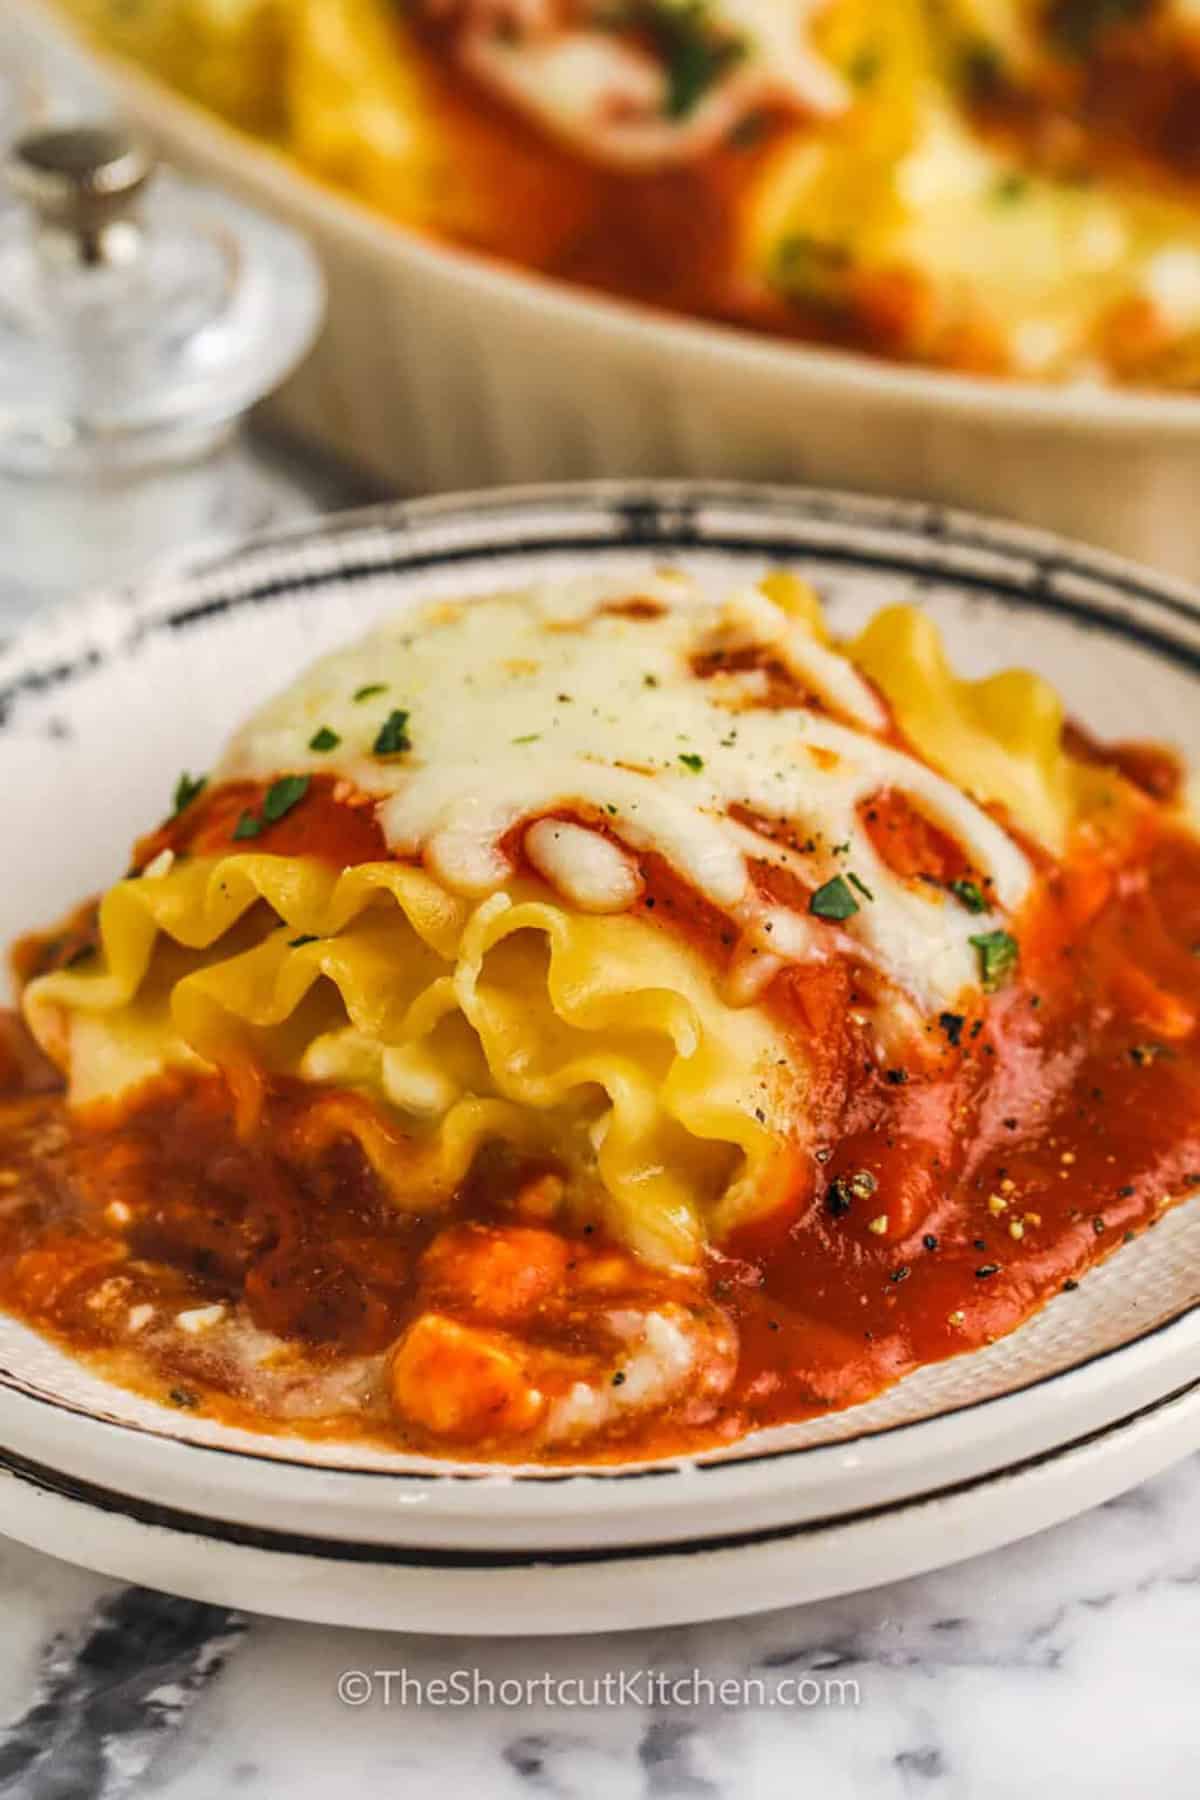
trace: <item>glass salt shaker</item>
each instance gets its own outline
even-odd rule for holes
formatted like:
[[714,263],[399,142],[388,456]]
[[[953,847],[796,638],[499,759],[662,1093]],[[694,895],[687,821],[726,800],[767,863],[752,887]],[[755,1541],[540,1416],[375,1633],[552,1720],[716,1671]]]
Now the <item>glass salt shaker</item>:
[[310,348],[322,319],[324,287],[312,253],[296,233],[226,197],[157,168],[145,143],[113,124],[78,125],[22,136],[7,157],[7,187],[18,203],[0,210],[0,535],[7,586],[35,603],[91,585],[113,585],[141,573],[188,542],[227,534],[239,525],[231,448],[245,412],[285,378]]

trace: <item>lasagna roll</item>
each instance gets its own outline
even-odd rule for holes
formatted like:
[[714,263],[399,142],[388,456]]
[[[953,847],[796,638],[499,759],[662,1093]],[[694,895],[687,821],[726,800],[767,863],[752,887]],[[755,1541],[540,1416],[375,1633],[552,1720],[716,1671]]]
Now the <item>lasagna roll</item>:
[[1059,1181],[1081,1156],[1080,1091],[1117,1046],[1124,1092],[1169,1045],[1178,1091],[1159,1134],[1117,1148],[1146,1165],[1121,1205],[1143,1215],[1182,1142],[1200,981],[1178,939],[1198,902],[1156,911],[1155,887],[1195,896],[1196,849],[1170,757],[1098,746],[1066,721],[1054,691],[1028,673],[960,681],[927,618],[908,607],[886,609],[851,643],[832,640],[813,591],[782,571],[728,593],[673,572],[646,570],[418,607],[321,660],[241,727],[208,777],[181,777],[170,817],[138,844],[123,880],[17,955],[26,1024],[66,1091],[0,1107],[0,1157],[54,1191],[40,1228],[0,1255],[0,1298],[69,1336],[86,1325],[123,1369],[185,1370],[184,1392],[248,1406],[259,1423],[347,1417],[412,1443],[502,1455],[612,1454],[724,1434],[872,1391],[907,1367],[1007,1329],[1108,1242],[1077,1231]]

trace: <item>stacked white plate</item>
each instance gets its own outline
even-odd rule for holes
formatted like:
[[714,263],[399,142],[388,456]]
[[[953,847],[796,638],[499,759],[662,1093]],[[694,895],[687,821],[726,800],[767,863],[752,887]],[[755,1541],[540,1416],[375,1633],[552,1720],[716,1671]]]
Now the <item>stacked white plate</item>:
[[[105,1571],[208,1599],[319,1620],[457,1631],[574,1632],[748,1612],[897,1577],[999,1544],[1107,1497],[1200,1445],[1200,1203],[1184,1205],[1010,1337],[984,1351],[926,1368],[870,1404],[750,1438],[728,1452],[694,1460],[578,1473],[461,1468],[353,1445],[254,1436],[163,1408],[108,1385],[19,1325],[0,1318],[0,1527],[34,1545]],[[382,614],[434,595],[469,595],[584,566],[632,569],[666,561],[733,582],[782,562],[808,575],[825,595],[834,629],[850,629],[883,602],[917,599],[943,626],[954,662],[968,674],[1020,662],[1049,676],[1080,720],[1107,736],[1169,738],[1200,764],[1200,612],[1188,590],[1061,541],[926,508],[797,491],[680,484],[600,484],[427,503],[361,515],[203,562],[135,594],[94,599],[61,614],[0,657],[0,840],[6,845],[0,939],[48,919],[119,874],[128,842],[163,809],[179,768],[205,768],[234,721],[306,663]]]

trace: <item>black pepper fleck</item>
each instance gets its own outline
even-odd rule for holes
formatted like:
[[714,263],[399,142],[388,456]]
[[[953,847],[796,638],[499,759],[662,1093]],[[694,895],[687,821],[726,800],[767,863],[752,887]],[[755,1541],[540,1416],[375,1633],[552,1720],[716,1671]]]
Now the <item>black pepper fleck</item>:
[[844,1177],[838,1177],[831,1183],[826,1196],[826,1208],[833,1217],[842,1217],[850,1212],[852,1205],[852,1195],[848,1183]]

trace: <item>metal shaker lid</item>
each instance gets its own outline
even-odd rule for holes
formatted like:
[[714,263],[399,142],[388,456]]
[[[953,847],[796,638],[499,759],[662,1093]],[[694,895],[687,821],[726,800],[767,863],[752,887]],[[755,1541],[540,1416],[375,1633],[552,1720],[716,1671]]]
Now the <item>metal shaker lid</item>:
[[19,138],[8,155],[5,172],[10,190],[33,210],[42,231],[61,239],[64,250],[73,250],[81,262],[90,263],[118,260],[132,253],[140,237],[138,215],[140,199],[155,170],[155,160],[147,144],[117,125],[97,124],[41,130]]

